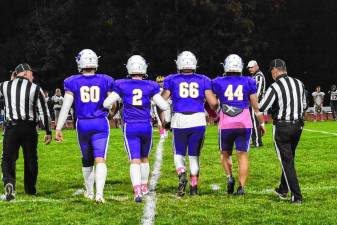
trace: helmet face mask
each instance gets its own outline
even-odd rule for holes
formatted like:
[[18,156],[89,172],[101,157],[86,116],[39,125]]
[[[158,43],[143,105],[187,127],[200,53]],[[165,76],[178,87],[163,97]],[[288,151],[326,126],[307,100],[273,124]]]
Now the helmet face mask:
[[97,56],[95,52],[90,49],[82,49],[84,50],[80,51],[76,57],[76,62],[78,67],[78,71],[80,72],[84,69],[93,69],[97,70],[98,66],[98,61],[99,57]]
[[178,56],[176,61],[175,61],[177,66],[177,70],[179,71],[184,70],[193,70],[195,71],[197,67],[197,60],[195,56],[192,52],[188,51],[182,51]]
[[231,73],[229,72],[238,73],[242,73],[243,67],[243,62],[241,58],[241,57],[236,54],[232,54],[228,56],[227,56],[223,64],[225,74],[226,73]]
[[128,75],[132,76],[133,75],[142,75],[145,77],[147,77],[147,68],[148,66],[145,60],[142,56],[138,55],[132,55],[128,60],[126,66],[127,72],[128,70]]

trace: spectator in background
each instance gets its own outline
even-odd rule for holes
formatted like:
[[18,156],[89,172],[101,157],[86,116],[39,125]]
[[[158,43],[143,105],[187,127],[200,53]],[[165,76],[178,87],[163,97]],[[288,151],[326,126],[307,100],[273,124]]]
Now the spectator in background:
[[335,84],[334,83],[331,87],[330,91],[328,92],[330,95],[330,104],[333,117],[333,121],[334,119],[336,122],[337,106],[337,88]]
[[53,120],[54,118],[53,103],[50,97],[49,98],[49,94],[48,91],[46,91],[44,92],[45,96],[45,100],[47,104],[50,115]]
[[57,88],[55,91],[55,95],[54,96],[53,95],[51,99],[54,106],[53,105],[55,120],[55,124],[57,124],[60,111],[62,106],[63,101],[62,92],[61,94],[61,89]]
[[317,86],[316,89],[316,91],[312,93],[314,104],[314,122],[316,122],[318,118],[319,119],[322,121],[324,121],[323,116],[323,105],[325,93],[323,92],[321,92],[320,86]]

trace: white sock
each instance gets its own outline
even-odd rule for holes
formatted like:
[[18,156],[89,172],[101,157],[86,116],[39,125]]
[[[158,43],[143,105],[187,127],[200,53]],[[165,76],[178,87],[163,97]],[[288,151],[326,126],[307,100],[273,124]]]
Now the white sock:
[[141,176],[141,184],[147,184],[148,182],[149,175],[150,171],[150,167],[148,162],[146,163],[142,163],[140,164]]
[[85,183],[86,189],[87,194],[90,195],[94,195],[94,190],[95,174],[94,167],[92,166],[90,167],[82,167],[82,172]]
[[95,177],[96,185],[96,197],[98,196],[103,197],[103,193],[106,179],[107,175],[107,167],[105,163],[97,163],[96,166],[96,173]]
[[130,174],[131,180],[133,187],[141,185],[141,168],[140,164],[132,163],[130,165]]
[[185,156],[175,154],[174,157],[174,161],[176,169],[176,170],[179,174],[179,170],[181,172],[183,171],[184,173],[186,169],[185,168]]
[[197,176],[199,173],[199,157],[197,156],[189,156],[190,171],[190,175],[192,175]]

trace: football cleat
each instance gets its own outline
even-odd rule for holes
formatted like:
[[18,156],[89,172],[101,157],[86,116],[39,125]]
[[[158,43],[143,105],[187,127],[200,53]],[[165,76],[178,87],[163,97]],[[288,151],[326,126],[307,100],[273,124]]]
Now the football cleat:
[[5,186],[5,199],[6,201],[10,201],[15,199],[14,188],[12,184],[11,183],[7,183]]
[[230,176],[228,179],[227,184],[227,193],[229,194],[233,194],[235,185],[235,181],[234,177]]
[[190,194],[191,196],[198,195],[198,186],[197,185],[195,186],[191,186],[190,189]]
[[134,201],[137,203],[141,203],[142,201],[142,196],[140,195],[138,195],[134,197]]
[[94,200],[94,194],[88,194],[88,193],[86,190],[84,193],[84,197],[90,200]]
[[95,201],[97,204],[104,204],[105,203],[105,199],[101,196],[96,196]]
[[186,186],[188,182],[186,175],[186,173],[184,172],[180,173],[178,176],[179,180],[178,187],[177,195],[181,197],[185,195],[185,192]]
[[233,195],[245,195],[245,192],[243,187],[241,186],[239,186],[236,193]]

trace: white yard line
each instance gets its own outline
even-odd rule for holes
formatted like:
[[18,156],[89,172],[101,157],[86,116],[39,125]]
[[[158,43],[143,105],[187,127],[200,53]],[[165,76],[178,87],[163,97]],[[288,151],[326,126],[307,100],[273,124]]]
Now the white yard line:
[[155,188],[161,174],[161,169],[163,154],[163,146],[165,139],[160,139],[160,140],[157,147],[156,154],[156,160],[154,164],[154,168],[152,172],[152,176],[149,182],[149,188],[150,194],[146,197],[146,201],[144,209],[144,213],[141,222],[141,224],[146,225],[150,225],[154,224],[156,209],[156,193]]
[[316,130],[308,129],[304,128],[305,131],[313,132],[326,134],[331,135],[337,136],[337,133],[333,133],[324,131]]

